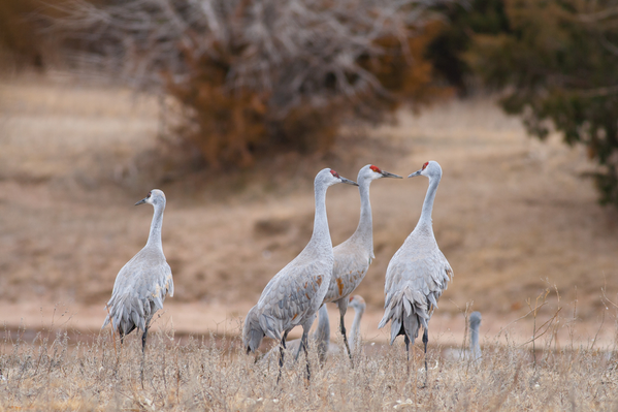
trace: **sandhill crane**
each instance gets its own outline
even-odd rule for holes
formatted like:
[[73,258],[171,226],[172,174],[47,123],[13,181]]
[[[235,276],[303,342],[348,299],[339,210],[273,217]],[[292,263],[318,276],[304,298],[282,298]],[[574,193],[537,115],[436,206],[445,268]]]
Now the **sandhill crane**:
[[[301,347],[307,356],[307,336],[316,314],[324,299],[330,280],[334,258],[327,218],[325,200],[327,188],[337,183],[358,184],[342,177],[334,170],[325,167],[317,174],[314,182],[315,202],[315,213],[313,233],[311,239],[299,255],[276,274],[265,287],[252,316],[257,317],[259,325],[264,334],[281,342],[279,377],[280,378],[287,335],[296,325],[302,325],[303,331],[300,345],[296,355],[298,359]],[[307,376],[310,377],[308,355],[307,360]],[[249,345],[248,350],[254,350]]]
[[125,336],[137,328],[143,331],[142,338],[142,352],[144,352],[146,343],[149,324],[156,311],[163,308],[163,302],[167,294],[173,297],[174,287],[172,274],[163,252],[161,238],[161,229],[166,200],[164,193],[160,190],[154,189],[143,199],[137,202],[136,206],[145,203],[153,204],[154,212],[147,243],[135,256],[124,265],[117,275],[114,285],[111,298],[106,305],[108,313],[102,328],[111,322],[113,327],[119,334],[122,343]]
[[469,349],[464,349],[460,348],[456,349],[452,348],[447,348],[443,350],[441,356],[446,359],[453,361],[469,360],[480,361],[482,356],[479,341],[479,329],[481,321],[481,316],[480,312],[476,311],[471,313],[468,318],[469,326]]
[[479,341],[479,329],[482,318],[480,312],[476,311],[471,313],[469,318],[470,334],[470,349],[471,359],[478,361],[481,359],[482,355],[480,346]]
[[259,323],[257,308],[257,304],[251,308],[247,314],[243,327],[243,345],[246,349],[246,353],[253,352],[257,350],[260,345],[265,334]]
[[365,300],[359,295],[350,296],[349,305],[351,307],[355,310],[355,316],[352,325],[350,333],[349,345],[352,352],[356,352],[360,347],[361,342],[360,329],[360,322],[365,310],[366,306]]
[[428,338],[428,323],[439,298],[447,287],[448,282],[453,276],[452,268],[438,246],[433,233],[431,215],[436,192],[442,173],[440,165],[434,161],[428,161],[420,169],[407,177],[422,175],[430,179],[420,218],[415,228],[392,258],[387,268],[385,287],[385,312],[378,328],[382,328],[391,320],[391,346],[397,336],[403,335],[409,362],[409,344],[414,342],[420,327],[424,329],[423,338],[425,358],[426,381],[427,379],[427,361],[426,357]]
[[358,182],[361,201],[361,209],[359,222],[356,230],[352,236],[337,246],[333,250],[335,262],[333,268],[333,272],[329,286],[324,302],[333,302],[338,306],[340,317],[340,329],[347,352],[351,360],[351,353],[346,334],[344,319],[348,305],[349,297],[363,279],[374,256],[373,247],[373,238],[372,215],[369,192],[370,185],[373,180],[384,178],[401,178],[403,177],[382,170],[376,166],[370,164],[361,168],[358,174]]

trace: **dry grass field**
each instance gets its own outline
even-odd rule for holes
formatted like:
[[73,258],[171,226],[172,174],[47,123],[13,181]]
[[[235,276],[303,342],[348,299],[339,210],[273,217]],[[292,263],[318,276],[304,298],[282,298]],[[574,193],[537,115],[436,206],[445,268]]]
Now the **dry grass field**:
[[[555,135],[544,143],[527,137],[519,119],[507,117],[487,98],[443,103],[416,115],[402,111],[397,124],[372,129],[349,126],[331,152],[322,156],[280,155],[263,162],[253,171],[224,170],[205,172],[172,154],[160,137],[157,99],[117,88],[76,84],[74,79],[57,74],[44,78],[25,76],[0,82],[0,321],[5,325],[1,354],[0,410],[159,410],[279,410],[284,409],[401,410],[615,410],[617,405],[615,364],[616,306],[618,290],[618,212],[597,205],[595,189],[584,174],[594,169],[582,149],[565,147]],[[403,176],[415,171],[427,160],[438,160],[444,171],[433,214],[436,239],[456,273],[430,324],[430,383],[422,390],[419,358],[407,378],[402,345],[384,346],[388,333],[375,328],[382,314],[384,275],[388,261],[417,222],[427,185],[426,178],[376,181],[371,187],[376,258],[358,291],[369,304],[361,329],[366,345],[355,369],[333,358],[323,370],[314,365],[311,383],[305,383],[300,365],[292,366],[279,387],[275,385],[276,371],[267,371],[239,353],[237,337],[244,316],[270,278],[303,248],[311,234],[313,214],[313,176],[328,165],[352,180],[367,162]],[[135,339],[122,352],[97,334],[117,271],[146,241],[152,209],[131,206],[155,186],[165,191],[168,200],[163,227],[163,246],[175,277],[176,293],[155,325],[161,329],[149,349],[143,391],[139,379],[139,351]],[[358,191],[340,184],[328,190],[327,205],[333,242],[340,243],[355,230],[359,213]],[[463,342],[465,312],[482,311],[481,344],[487,349],[481,366],[442,358],[444,349]],[[531,360],[530,336],[543,334],[535,343],[540,350],[536,366]],[[546,289],[550,291],[536,317],[529,313]],[[336,324],[334,307],[330,325]]]

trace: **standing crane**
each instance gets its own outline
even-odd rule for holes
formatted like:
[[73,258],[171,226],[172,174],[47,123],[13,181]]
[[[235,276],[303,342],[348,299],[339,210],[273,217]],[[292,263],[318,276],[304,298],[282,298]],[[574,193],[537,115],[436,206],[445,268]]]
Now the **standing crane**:
[[120,336],[121,344],[124,340],[124,337],[137,328],[143,331],[142,338],[142,354],[145,350],[148,330],[150,322],[156,311],[163,308],[163,302],[167,294],[173,297],[174,287],[172,273],[162,250],[161,231],[164,210],[166,203],[166,197],[161,190],[154,189],[143,199],[137,202],[136,206],[145,203],[153,205],[154,213],[147,243],[135,256],[124,265],[117,275],[114,285],[111,298],[106,305],[108,313],[102,328],[111,322],[113,328]]
[[[315,203],[315,213],[313,233],[311,239],[299,255],[276,274],[265,287],[250,320],[257,318],[259,326],[264,334],[280,342],[279,379],[281,372],[288,333],[297,325],[302,325],[303,331],[300,345],[296,355],[297,360],[302,347],[307,359],[307,377],[310,378],[309,362],[307,348],[308,332],[324,299],[330,280],[334,258],[327,218],[325,200],[327,188],[338,183],[357,185],[357,183],[342,177],[334,170],[325,168],[318,173],[314,181]],[[247,328],[255,333],[255,326]],[[248,346],[249,351],[256,347]]]
[[344,319],[348,307],[349,297],[362,281],[372,261],[375,257],[373,249],[373,236],[372,215],[369,192],[370,185],[373,180],[384,178],[401,178],[403,177],[382,170],[374,165],[366,165],[359,170],[358,177],[358,182],[361,201],[361,209],[359,222],[356,230],[352,236],[334,248],[333,252],[335,261],[332,276],[324,302],[333,302],[338,306],[340,317],[340,330],[348,355],[352,359],[351,353],[346,334]]
[[409,363],[409,346],[418,337],[419,327],[423,327],[424,331],[422,339],[424,345],[426,380],[427,382],[427,361],[428,323],[440,297],[453,276],[453,270],[438,246],[433,233],[431,215],[436,192],[442,175],[442,169],[436,161],[430,161],[423,164],[421,169],[409,175],[408,178],[420,175],[428,177],[429,183],[420,218],[414,229],[391,259],[387,268],[385,287],[385,312],[378,328],[382,328],[391,320],[391,346],[397,336],[403,335]]
[[479,341],[479,328],[482,320],[481,313],[477,311],[471,313],[469,318],[470,332],[470,349],[471,359],[477,362],[481,360],[482,355],[480,346]]
[[349,345],[352,352],[355,352],[360,349],[361,342],[360,329],[360,322],[365,310],[366,306],[365,300],[359,295],[350,296],[349,305],[351,307],[355,310],[355,316],[352,325],[350,333]]

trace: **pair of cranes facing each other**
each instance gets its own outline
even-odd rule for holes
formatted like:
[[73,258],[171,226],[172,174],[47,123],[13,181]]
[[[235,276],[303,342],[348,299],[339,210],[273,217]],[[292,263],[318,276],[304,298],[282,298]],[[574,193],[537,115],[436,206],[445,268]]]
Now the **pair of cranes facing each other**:
[[[409,175],[411,177],[422,175],[429,178],[429,185],[418,224],[391,260],[387,270],[385,289],[385,314],[378,327],[382,328],[391,320],[391,345],[397,336],[403,335],[409,362],[409,346],[417,338],[420,327],[424,329],[423,340],[425,352],[425,370],[427,371],[426,353],[428,340],[428,322],[439,299],[453,275],[450,265],[438,247],[432,228],[431,215],[436,192],[442,175],[442,169],[436,161],[425,162],[420,170]],[[335,260],[328,293],[322,302],[337,302],[340,312],[340,328],[348,354],[351,360],[351,353],[347,341],[343,324],[348,299],[342,299],[353,292],[363,278],[373,257],[371,210],[369,199],[369,182],[382,177],[399,177],[368,164],[360,170],[358,179],[361,196],[361,218],[356,231],[350,239],[335,248],[333,256]],[[250,310],[247,316],[243,332],[243,341],[248,352],[255,352],[265,334],[274,337],[264,330],[266,316],[260,312],[260,304],[270,299],[276,302],[273,307],[286,308],[286,288],[281,289],[278,296],[272,293],[270,283],[264,290],[258,304]],[[295,357],[298,358],[301,348],[307,353],[307,331],[315,317],[315,313],[303,326],[303,334]],[[288,331],[287,329],[280,340],[280,369],[283,363],[283,352]],[[288,318],[295,319],[298,314],[293,310],[288,312]],[[298,286],[292,281],[288,281],[291,288]],[[323,232],[323,236],[330,238],[329,233]],[[371,178],[371,172],[375,173],[375,178]],[[307,362],[307,373],[309,377],[309,366]],[[279,340],[280,334],[274,338]]]
[[[372,222],[369,189],[371,181],[385,177],[401,178],[370,164],[359,170],[358,184],[327,168],[320,171],[314,181],[315,203],[314,229],[310,241],[300,254],[271,279],[263,291],[258,304],[248,312],[243,329],[243,343],[248,351],[256,351],[264,335],[280,341],[280,377],[287,335],[297,325],[303,326],[303,333],[296,355],[297,359],[301,349],[307,354],[307,336],[319,307],[328,302],[337,304],[340,314],[340,328],[350,360],[351,354],[343,321],[351,294],[362,281],[373,258]],[[426,354],[427,340],[427,323],[453,272],[447,260],[437,246],[431,224],[431,213],[436,190],[443,172],[436,161],[424,163],[423,168],[407,177],[422,175],[429,178],[429,186],[418,225],[390,261],[387,271],[385,290],[385,314],[380,327],[391,321],[391,345],[397,336],[403,335],[409,360],[409,343],[413,343],[421,326],[424,330],[423,340]],[[122,339],[136,328],[142,331],[142,352],[145,351],[149,323],[157,310],[162,309],[166,294],[173,296],[173,277],[162,250],[161,229],[166,200],[163,192],[155,189],[135,205],[149,203],[155,208],[147,244],[118,273],[111,297],[106,306],[108,312],[103,327],[110,323]],[[333,250],[326,213],[325,198],[327,188],[339,182],[359,186],[361,198],[361,214],[358,227],[352,236]],[[307,356],[307,377],[310,372]]]

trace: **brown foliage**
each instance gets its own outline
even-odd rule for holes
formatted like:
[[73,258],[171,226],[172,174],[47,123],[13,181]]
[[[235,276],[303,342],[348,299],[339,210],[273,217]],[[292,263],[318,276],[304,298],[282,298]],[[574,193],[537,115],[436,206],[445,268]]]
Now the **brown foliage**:
[[424,57],[425,47],[437,33],[440,23],[427,9],[431,2],[414,0],[401,3],[383,3],[375,0],[297,1],[292,2],[205,0],[201,2],[140,0],[124,2],[110,2],[106,8],[95,8],[84,3],[71,9],[63,27],[70,33],[98,33],[89,37],[96,45],[87,48],[100,54],[105,53],[139,84],[161,87],[181,101],[187,121],[180,131],[181,136],[197,148],[212,167],[233,163],[243,167],[251,165],[256,157],[270,154],[275,150],[295,150],[301,152],[323,152],[331,146],[341,125],[353,116],[376,123],[382,121],[404,102],[425,103],[438,90],[431,87],[431,66]]

